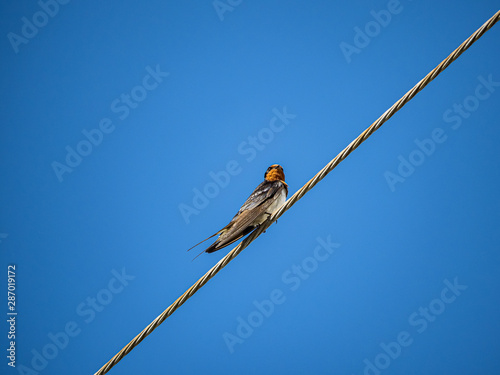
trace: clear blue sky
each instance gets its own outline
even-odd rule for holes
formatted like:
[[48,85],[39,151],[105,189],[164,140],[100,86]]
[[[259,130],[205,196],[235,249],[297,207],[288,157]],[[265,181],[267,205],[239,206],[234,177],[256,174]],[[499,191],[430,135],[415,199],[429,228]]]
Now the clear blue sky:
[[[203,247],[187,254],[186,249],[224,226],[262,179],[267,166],[276,163],[283,165],[291,195],[499,9],[497,1],[351,1],[180,1],[117,2],[44,0],[5,2],[1,5],[1,149],[0,283],[3,308],[1,374],[93,374],[231,249],[192,259]],[[499,320],[500,255],[499,208],[500,25],[496,26],[394,117],[126,357],[109,374],[496,374],[500,365]],[[15,368],[8,366],[7,266],[16,264]]]

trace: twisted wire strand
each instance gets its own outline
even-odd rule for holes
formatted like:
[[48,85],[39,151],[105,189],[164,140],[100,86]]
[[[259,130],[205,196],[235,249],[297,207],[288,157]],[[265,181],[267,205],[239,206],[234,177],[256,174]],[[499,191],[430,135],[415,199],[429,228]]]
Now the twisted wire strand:
[[233,249],[154,320],[99,370],[94,375],[104,375],[172,314],[252,242],[289,209],[362,143],[367,139],[389,119],[417,94],[443,71],[497,22],[500,18],[500,11],[498,11],[435,68],[430,72],[391,107],[386,111],[310,180],[282,205],[278,211],[267,221],[260,226]]

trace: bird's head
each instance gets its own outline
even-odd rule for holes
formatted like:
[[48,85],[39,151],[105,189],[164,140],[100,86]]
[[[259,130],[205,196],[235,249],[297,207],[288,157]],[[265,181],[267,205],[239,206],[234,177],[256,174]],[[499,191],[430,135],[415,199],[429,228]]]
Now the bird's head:
[[279,180],[280,181],[285,182],[285,177],[283,169],[280,165],[276,164],[272,164],[266,171],[265,176],[265,180],[270,181],[275,181]]

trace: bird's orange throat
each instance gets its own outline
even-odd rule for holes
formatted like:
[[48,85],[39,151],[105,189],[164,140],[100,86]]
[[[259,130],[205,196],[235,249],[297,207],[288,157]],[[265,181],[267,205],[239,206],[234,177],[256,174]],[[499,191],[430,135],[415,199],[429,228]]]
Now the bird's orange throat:
[[272,169],[267,173],[266,178],[267,181],[275,181],[279,180],[280,181],[285,182],[285,176],[283,171],[279,169]]

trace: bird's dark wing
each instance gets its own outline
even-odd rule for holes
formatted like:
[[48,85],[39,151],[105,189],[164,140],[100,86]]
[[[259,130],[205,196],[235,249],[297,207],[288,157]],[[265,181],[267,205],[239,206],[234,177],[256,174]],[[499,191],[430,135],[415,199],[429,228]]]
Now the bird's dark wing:
[[206,249],[208,253],[216,251],[225,247],[237,241],[248,234],[255,229],[256,226],[251,224],[261,215],[264,214],[269,206],[274,202],[271,198],[256,207],[243,211],[228,224],[227,230],[222,233],[216,242]]
[[[259,214],[257,210],[251,215],[246,214],[241,216],[242,213],[257,207],[265,201],[268,197],[272,197],[277,191],[279,187],[279,181],[269,182],[270,181],[265,181],[260,184],[248,198],[238,212],[233,218],[230,223],[220,230],[202,241],[191,247],[188,251],[215,236],[225,232],[227,235],[229,228],[230,230],[237,218],[242,217],[241,223],[251,223],[252,220],[256,218],[255,214]],[[228,243],[222,247],[227,246],[250,232],[248,232]],[[217,239],[207,250],[208,250],[220,243]],[[239,224],[235,229],[241,227]],[[234,234],[234,231],[230,232]],[[221,248],[220,246],[217,250]]]
[[197,244],[193,248],[218,234],[219,238],[205,250],[208,253],[214,252],[234,243],[254,230],[256,226],[251,224],[262,214],[265,213],[268,208],[274,201],[272,198],[283,189],[288,193],[287,185],[280,181],[268,181],[266,180],[259,185],[248,198],[238,212],[233,218],[229,224],[211,236]]
[[205,251],[210,252],[218,250],[235,242],[251,232],[255,228],[254,221],[261,215],[265,213],[268,208],[274,201],[274,196],[284,189],[287,194],[287,185],[279,181],[263,181],[254,191],[249,197],[232,220],[225,228],[218,239]]
[[248,198],[242,206],[235,217],[243,211],[252,209],[258,206],[268,199],[272,197],[282,188],[287,186],[283,182],[279,181],[265,181],[260,184]]

